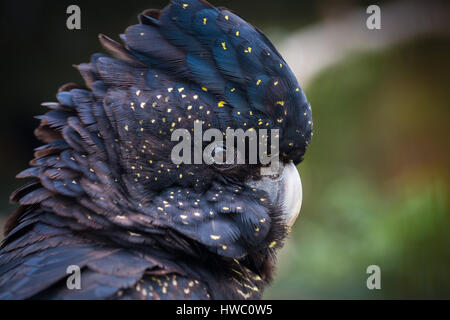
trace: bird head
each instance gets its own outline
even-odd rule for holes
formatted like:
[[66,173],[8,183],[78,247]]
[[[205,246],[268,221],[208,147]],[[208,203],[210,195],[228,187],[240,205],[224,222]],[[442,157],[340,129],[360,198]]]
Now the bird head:
[[[86,86],[65,85],[57,95],[58,102],[46,104],[52,110],[40,117],[41,123],[35,134],[48,144],[38,149],[31,167],[18,176],[39,178],[41,187],[24,197],[20,192],[13,195],[23,206],[37,205],[54,214],[72,229],[111,238],[115,242],[197,257],[217,256],[226,261],[234,259],[262,276],[270,267],[274,254],[300,211],[302,188],[296,165],[302,161],[312,134],[311,108],[292,71],[272,44],[260,31],[229,10],[215,7],[203,0],[173,0],[164,10],[148,10],[139,15],[140,23],[129,27],[121,37],[123,45],[101,34],[100,41],[110,54],[95,54],[89,63],[78,65]],[[234,160],[243,153],[244,162],[208,163],[204,156],[215,132],[227,138],[208,149],[211,156],[234,150]],[[253,153],[269,155],[261,151],[260,141],[269,141],[268,149],[278,170],[265,175],[261,170],[270,166],[259,158],[250,164]],[[240,130],[247,133],[242,150],[230,144],[227,130]],[[199,145],[192,143],[180,148],[180,143],[194,142],[197,126],[203,129]],[[191,161],[173,162],[174,152]],[[174,139],[176,133],[183,133],[186,140]]]

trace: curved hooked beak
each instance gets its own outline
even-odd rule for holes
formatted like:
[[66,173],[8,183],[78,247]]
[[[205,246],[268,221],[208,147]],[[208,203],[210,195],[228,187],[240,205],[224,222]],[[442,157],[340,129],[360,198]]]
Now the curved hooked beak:
[[301,207],[302,203],[302,186],[300,176],[298,171],[294,164],[291,162],[285,166],[282,176],[281,197],[280,202],[284,209],[286,224],[290,227],[294,224],[300,212]]
[[300,212],[302,201],[302,186],[300,176],[296,167],[292,162],[291,162],[281,168],[282,172],[276,178],[264,177],[257,181],[253,181],[248,184],[252,187],[266,191],[272,203],[279,206],[283,209],[283,214],[287,226],[291,227],[295,222]]

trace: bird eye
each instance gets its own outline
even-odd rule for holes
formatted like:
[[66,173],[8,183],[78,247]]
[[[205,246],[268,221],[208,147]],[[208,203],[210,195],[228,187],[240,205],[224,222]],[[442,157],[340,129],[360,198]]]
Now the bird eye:
[[212,155],[215,164],[221,164],[225,162],[226,162],[226,149],[223,147],[225,146],[217,146],[213,149],[212,154]]
[[233,168],[236,167],[237,163],[237,150],[234,150],[232,159],[231,160],[227,158],[227,150],[225,146],[223,145],[218,145],[213,148],[213,149],[211,153],[211,160],[212,166],[213,166],[219,170],[228,170]]

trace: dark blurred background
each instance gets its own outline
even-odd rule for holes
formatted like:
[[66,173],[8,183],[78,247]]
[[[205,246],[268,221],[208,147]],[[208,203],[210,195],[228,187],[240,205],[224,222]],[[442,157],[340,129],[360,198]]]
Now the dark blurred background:
[[[377,2],[344,0],[334,1],[259,1],[215,0],[212,4],[228,7],[265,32],[280,50],[296,73],[312,106],[315,123],[315,135],[305,160],[299,167],[304,187],[304,200],[301,214],[284,249],[280,252],[278,273],[273,286],[267,290],[265,297],[291,299],[330,298],[342,299],[355,298],[450,298],[449,128],[450,90],[450,38],[446,23],[450,16],[446,2],[382,1]],[[33,130],[39,122],[32,117],[44,112],[41,102],[52,101],[59,86],[67,82],[81,82],[81,78],[72,65],[88,61],[91,54],[102,50],[96,37],[101,32],[115,39],[128,26],[137,22],[136,15],[147,8],[163,8],[168,1],[153,0],[139,1],[3,1],[1,5],[1,33],[2,51],[1,78],[2,124],[0,128],[0,225],[16,206],[8,203],[9,194],[24,182],[15,179],[14,175],[25,168],[39,142],[33,137]],[[365,23],[365,10],[370,3],[380,5],[383,29],[368,33]],[[66,29],[66,8],[73,3],[81,7],[82,29],[73,31]],[[382,290],[368,290],[366,286],[366,267],[377,264],[381,268]]]

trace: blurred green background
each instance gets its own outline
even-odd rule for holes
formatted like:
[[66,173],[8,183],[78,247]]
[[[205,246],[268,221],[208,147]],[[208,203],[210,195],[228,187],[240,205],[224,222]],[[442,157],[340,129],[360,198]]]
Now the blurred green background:
[[[303,87],[313,109],[315,136],[303,162],[299,167],[304,189],[304,200],[300,217],[279,257],[278,271],[273,286],[267,289],[264,297],[278,299],[369,299],[450,298],[450,249],[449,174],[450,44],[450,37],[425,33],[377,50],[354,50],[339,61],[318,71]],[[38,122],[32,117],[43,112],[40,102],[52,100],[59,85],[72,81],[82,81],[71,65],[89,60],[90,54],[101,50],[96,37],[100,32],[114,37],[127,26],[136,22],[135,15],[148,7],[163,7],[166,1],[76,1],[82,10],[82,31],[68,31],[65,27],[65,9],[71,2],[32,1],[25,10],[19,2],[3,1],[1,21],[4,62],[2,66],[2,125],[0,129],[0,224],[15,207],[7,202],[10,192],[22,183],[14,178],[15,174],[25,168],[32,157],[32,149],[39,145],[31,132]],[[352,10],[366,10],[367,1],[217,1],[213,4],[229,7],[263,30],[283,52],[283,43],[295,34],[341,17]],[[368,290],[366,286],[366,267],[377,264],[381,269],[381,290]],[[381,8],[392,1],[380,1]],[[301,71],[298,77],[302,85]]]
[[[448,141],[450,137],[448,128],[450,100],[450,39],[418,39],[381,53],[359,53],[351,56],[343,62],[320,73],[306,89],[313,111],[315,122],[315,135],[305,161],[299,167],[304,187],[304,201],[302,210],[287,246],[282,252],[278,275],[274,286],[267,291],[266,298],[450,298],[450,248],[449,177],[448,173],[449,157]],[[366,267],[373,264],[381,266],[381,290],[368,290],[366,286]]]

